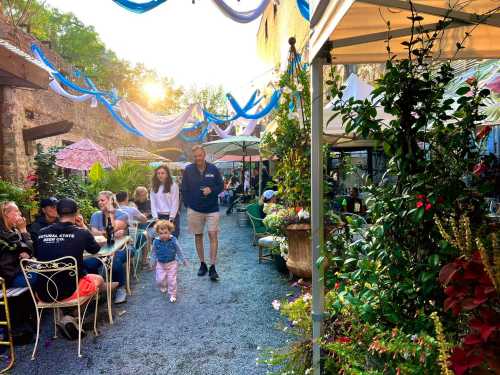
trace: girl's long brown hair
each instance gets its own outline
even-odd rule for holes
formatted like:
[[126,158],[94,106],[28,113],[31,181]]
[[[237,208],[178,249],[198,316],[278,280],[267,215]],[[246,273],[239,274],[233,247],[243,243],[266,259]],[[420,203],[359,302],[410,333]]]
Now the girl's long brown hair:
[[173,182],[170,171],[167,165],[164,164],[159,166],[154,170],[154,173],[152,179],[152,190],[156,193],[157,193],[161,184],[161,183],[157,176],[157,171],[161,169],[165,170],[166,174],[167,174],[167,178],[163,184],[163,192],[166,193],[170,193],[171,186]]

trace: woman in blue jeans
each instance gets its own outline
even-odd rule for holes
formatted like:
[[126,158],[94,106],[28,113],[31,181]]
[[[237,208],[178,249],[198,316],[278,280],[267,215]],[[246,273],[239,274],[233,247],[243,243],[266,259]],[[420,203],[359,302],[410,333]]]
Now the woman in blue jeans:
[[[113,227],[115,238],[119,238],[124,236],[128,229],[128,215],[125,211],[118,209],[118,205],[114,193],[107,191],[101,191],[98,196],[98,206],[100,210],[95,212],[91,217],[90,223],[91,231],[94,236],[106,236],[106,225],[109,218]],[[115,293],[114,304],[125,303],[127,298],[126,289],[126,275],[125,271],[126,257],[126,249],[115,253],[112,266],[112,280],[119,283],[119,285]],[[85,267],[89,273],[97,273],[102,264],[98,259],[92,258],[86,258],[84,262]]]

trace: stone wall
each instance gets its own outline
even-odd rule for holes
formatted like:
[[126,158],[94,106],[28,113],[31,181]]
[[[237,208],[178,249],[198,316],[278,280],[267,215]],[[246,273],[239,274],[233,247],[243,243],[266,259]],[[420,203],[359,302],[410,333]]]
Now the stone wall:
[[[139,147],[154,152],[160,145],[130,134],[119,125],[102,105],[97,108],[90,108],[90,102],[82,103],[75,103],[48,90],[37,90],[16,88],[0,85],[0,177],[17,182],[22,180],[33,167],[35,143],[41,143],[44,147],[64,145],[64,141],[74,142],[84,138],[88,138],[108,149],[129,145]],[[65,120],[75,123],[72,130],[68,133],[35,141],[26,149],[22,130],[55,122]],[[19,29],[14,30],[4,16],[0,15],[0,38],[8,40],[30,54],[30,47],[33,42],[40,44],[35,38]],[[63,71],[71,71],[71,66],[65,63],[63,59],[50,49],[44,48],[45,54]],[[162,148],[167,146],[185,148],[184,144],[176,139],[169,142],[161,142]]]
[[[142,138],[129,134],[114,121],[106,110],[101,107],[97,108],[91,108],[89,103],[75,103],[48,90],[38,90],[18,89],[10,87],[3,87],[1,107],[2,147],[2,158],[0,166],[2,177],[11,180],[22,180],[33,167],[34,142],[41,143],[44,147],[61,146],[66,142],[74,142],[84,138],[89,138],[108,149],[113,149],[120,146],[131,145],[151,150],[153,145]],[[23,137],[22,130],[58,121],[65,120],[75,123],[72,130],[68,133],[31,142],[27,150]]]

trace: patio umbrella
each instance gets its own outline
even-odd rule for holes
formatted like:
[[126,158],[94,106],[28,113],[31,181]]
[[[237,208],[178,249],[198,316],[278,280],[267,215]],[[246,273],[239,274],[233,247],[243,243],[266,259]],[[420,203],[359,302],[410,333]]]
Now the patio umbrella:
[[95,143],[89,139],[83,139],[78,142],[72,144],[59,151],[56,155],[56,165],[63,168],[85,171],[90,170],[91,166],[96,163],[100,163],[103,168],[114,168],[118,166],[118,157],[103,147]]
[[207,153],[212,154],[217,157],[220,157],[225,155],[252,156],[259,155],[260,138],[255,137],[251,136],[236,136],[205,143],[203,145]]
[[251,162],[251,156],[255,156],[260,154],[259,144],[260,146],[260,138],[252,136],[235,136],[233,137],[225,138],[205,143],[203,145],[206,152],[212,154],[217,158],[226,155],[237,155],[243,157],[243,166],[245,162],[245,157],[249,156]]

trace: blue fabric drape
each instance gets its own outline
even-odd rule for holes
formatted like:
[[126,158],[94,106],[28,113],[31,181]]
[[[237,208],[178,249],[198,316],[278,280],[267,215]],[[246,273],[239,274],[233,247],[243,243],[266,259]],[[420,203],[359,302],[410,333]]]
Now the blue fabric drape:
[[302,16],[308,21],[310,20],[310,15],[309,4],[307,0],[297,0],[297,6]]
[[215,5],[228,17],[234,21],[240,23],[247,23],[252,21],[256,19],[261,16],[267,7],[270,0],[262,0],[259,6],[253,10],[245,11],[237,11],[225,3],[225,0],[212,0]]
[[139,3],[134,1],[126,0],[112,0],[117,4],[129,11],[140,14],[147,12],[166,2],[166,0],[152,0],[144,3]]
[[253,114],[249,114],[244,108],[242,108],[232,96],[228,95],[229,102],[235,111],[237,116],[247,119],[259,119],[269,114],[274,108],[278,106],[279,101],[281,94],[281,90],[276,90],[273,94],[268,104],[262,109],[258,112]]
[[[101,95],[96,95],[96,99],[106,108],[111,115],[124,129],[133,134],[137,136],[144,136],[141,132],[125,121],[116,111],[113,106],[106,98]],[[94,90],[97,90],[95,85],[89,77],[83,76],[87,86]]]
[[[205,110],[203,110],[206,122],[212,122],[218,125],[222,125],[228,122],[233,121],[241,117],[237,114],[232,116],[219,115],[213,114]],[[257,95],[260,93],[257,89],[252,95],[247,104],[243,107],[243,111],[247,112],[249,110],[256,106],[262,101],[263,97],[256,99]],[[230,94],[225,95],[229,101]]]
[[40,47],[35,44],[32,44],[31,49],[34,54],[41,59],[41,61],[51,69],[53,77],[57,79],[62,83],[73,90],[80,93],[94,95],[100,95],[113,97],[113,93],[109,92],[94,90],[89,90],[81,87],[77,85],[68,79],[62,74],[56,68],[45,55],[43,51]]

